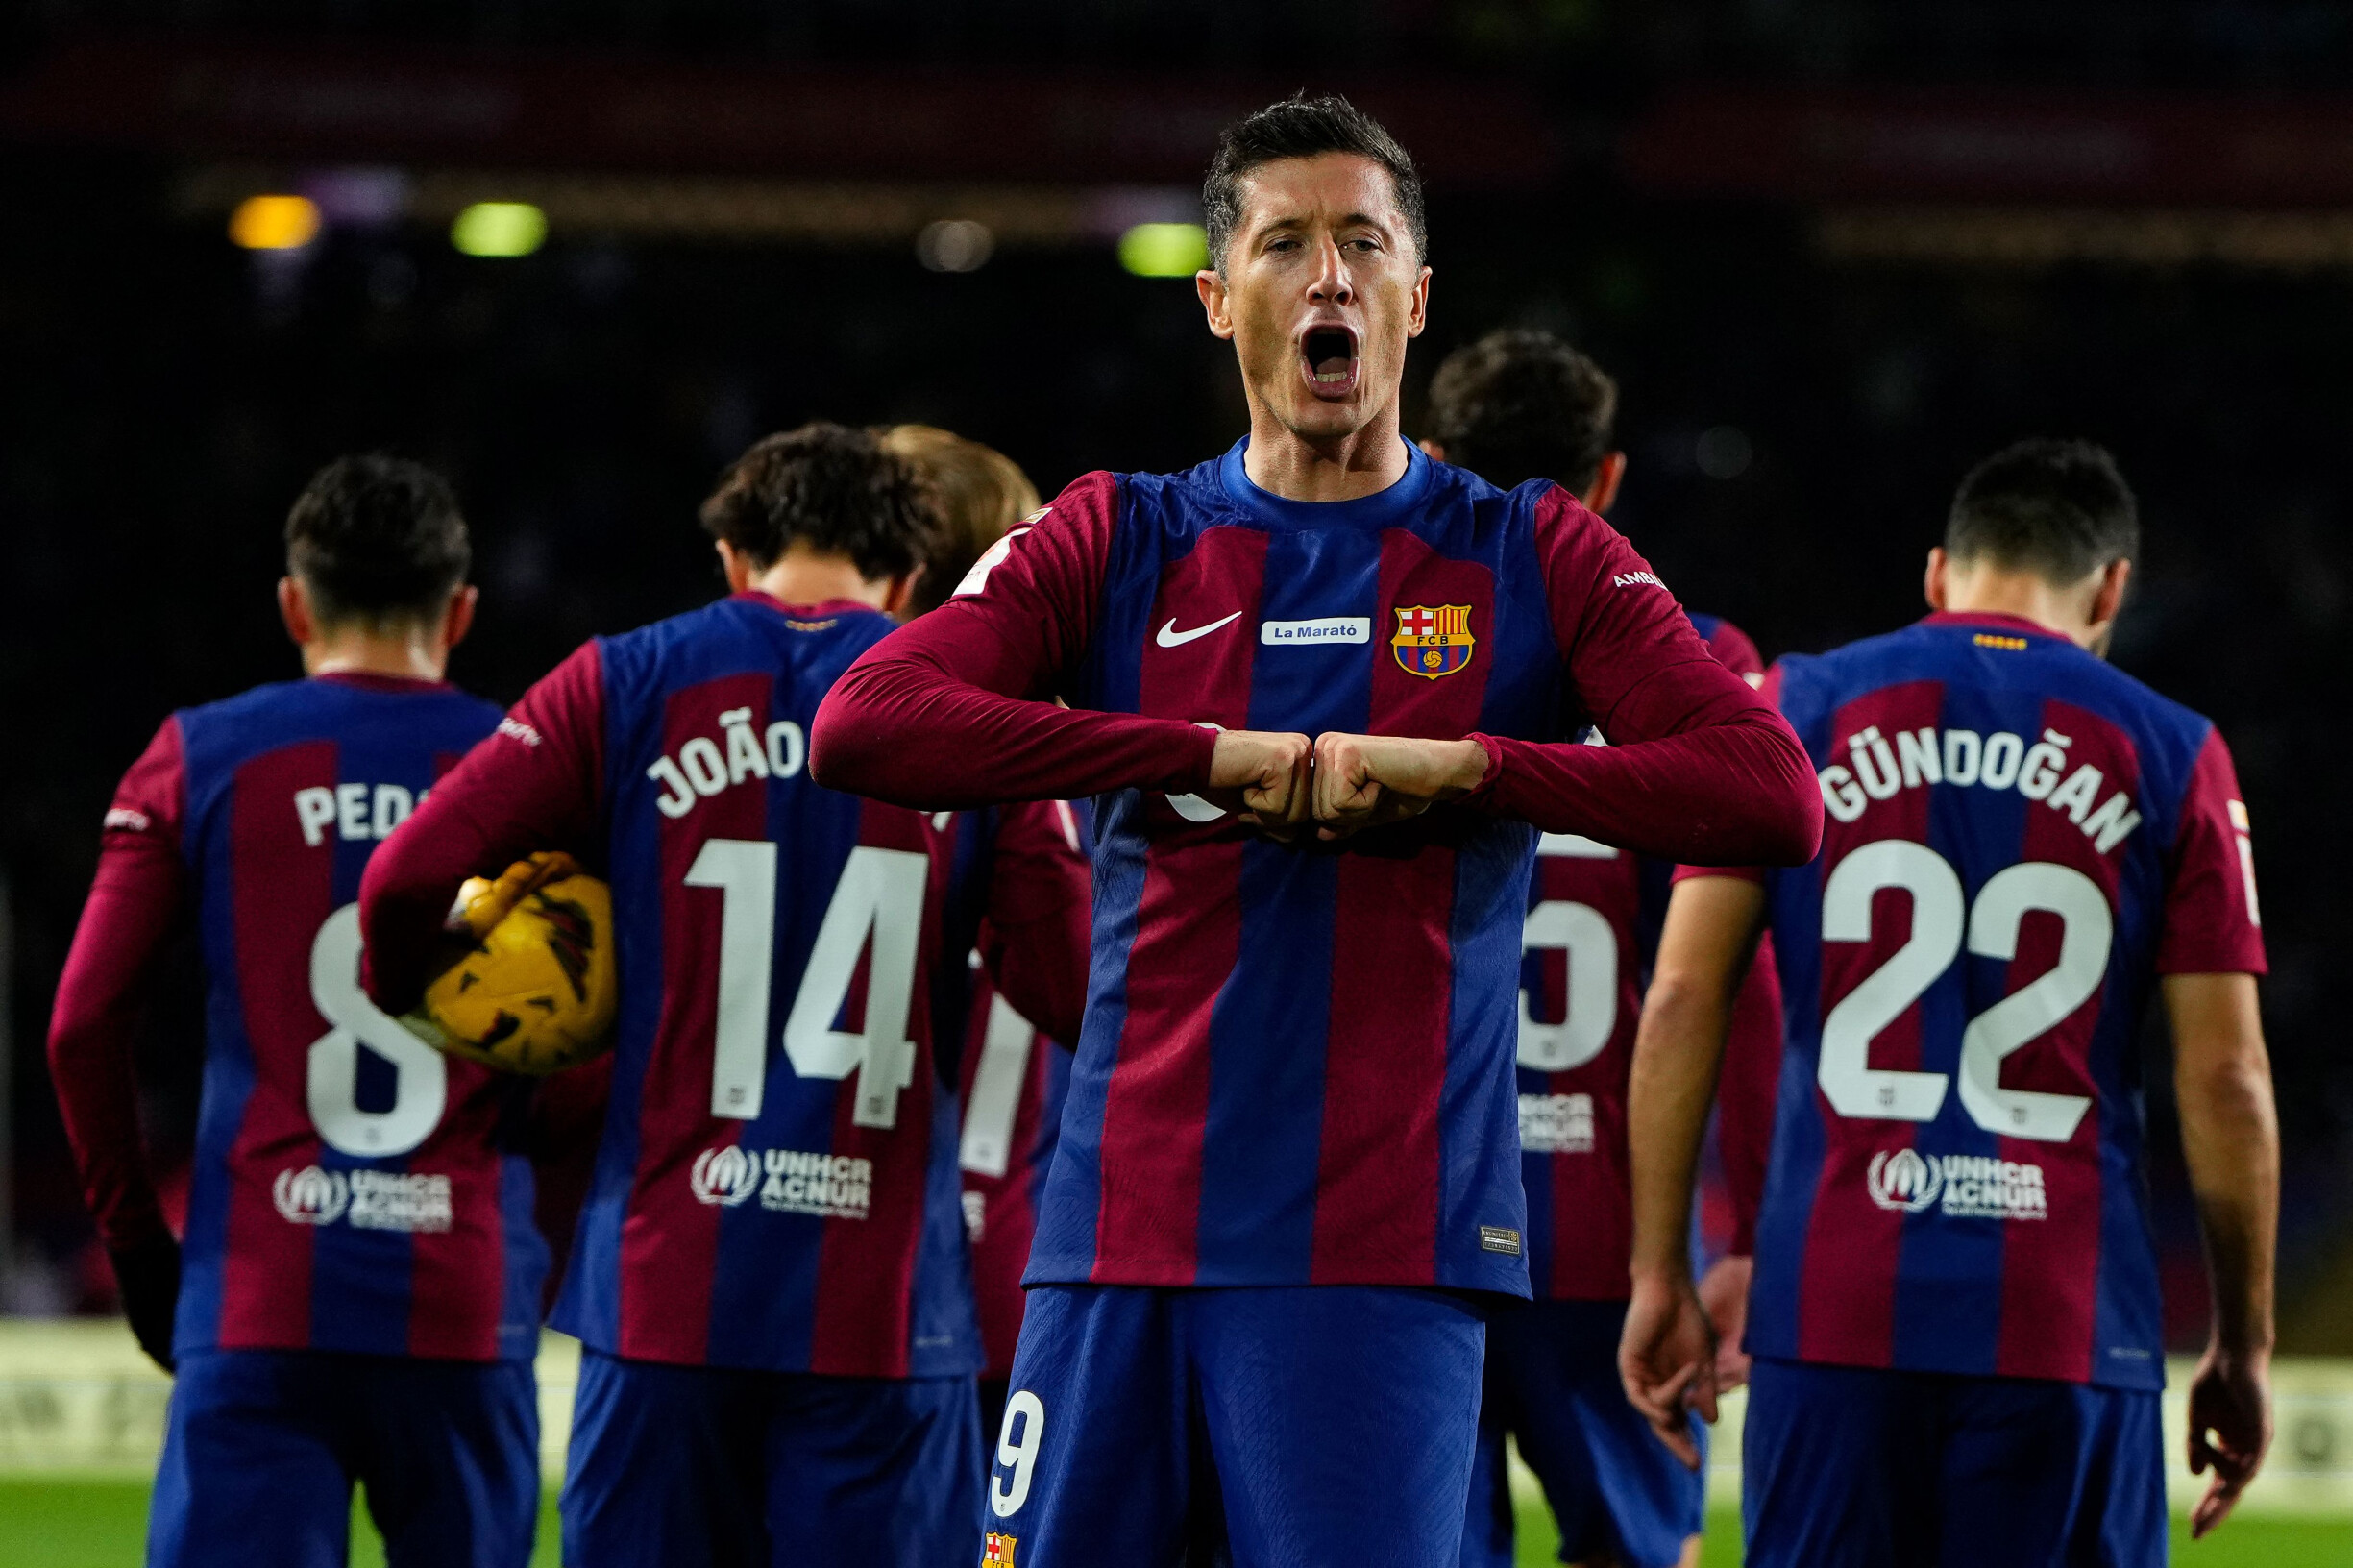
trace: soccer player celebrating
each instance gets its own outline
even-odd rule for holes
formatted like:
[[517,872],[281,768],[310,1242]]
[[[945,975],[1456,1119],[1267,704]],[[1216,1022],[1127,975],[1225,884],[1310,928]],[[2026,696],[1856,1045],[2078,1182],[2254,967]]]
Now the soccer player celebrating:
[[[1408,340],[1422,329],[1429,283],[1420,185],[1405,150],[1344,99],[1278,103],[1225,131],[1204,192],[1215,266],[1197,279],[1212,332],[1235,341],[1251,410],[1251,433],[1223,456],[1176,477],[1087,475],[978,563],[950,602],[866,654],[826,698],[811,753],[821,781],[918,806],[1098,796],[1091,991],[1027,1279],[1032,1288],[989,1496],[990,1551],[1030,1568],[1176,1562],[1191,1524],[1213,1524],[1240,1565],[1450,1563],[1458,1549],[1479,1399],[1484,1293],[1528,1294],[1513,1067],[1521,929],[1538,828],[1694,860],[1693,845],[1742,844],[1776,864],[1812,852],[1820,809],[1795,741],[1751,689],[1713,659],[1669,594],[1624,540],[1552,483],[1504,493],[1415,451],[1398,432],[1398,392]],[[1610,747],[1570,739],[1596,722]]]
[[[1630,1227],[1625,1099],[1640,996],[1672,868],[1573,834],[1547,834],[1539,841],[1524,940],[1528,951],[1517,1037],[1521,1168],[1528,1201],[1527,1252],[1535,1302],[1490,1318],[1478,1454],[1460,1559],[1467,1568],[1514,1562],[1514,1515],[1505,1457],[1507,1432],[1542,1482],[1560,1532],[1562,1562],[1658,1568],[1696,1560],[1703,1520],[1703,1478],[1658,1442],[1622,1391],[1615,1358],[1628,1295]],[[1449,355],[1432,382],[1427,452],[1506,486],[1552,476],[1598,515],[1608,511],[1627,466],[1612,439],[1617,385],[1594,361],[1546,332],[1506,330]],[[1719,661],[1754,685],[1763,667],[1747,634],[1720,618],[1693,614],[1690,622]],[[1777,1045],[1778,999],[1769,968],[1755,968],[1736,1015]]]
[[412,1006],[430,970],[442,917],[461,880],[537,849],[565,849],[610,880],[621,987],[611,1093],[599,1158],[552,1321],[585,1343],[563,1506],[567,1562],[732,1567],[790,1558],[843,1567],[968,1558],[977,1551],[982,1459],[973,1381],[979,1359],[958,1188],[953,1060],[934,1051],[931,975],[978,948],[1000,956],[995,977],[1028,1016],[1072,1030],[1084,992],[1086,870],[1048,806],[1005,814],[977,896],[958,886],[956,823],[819,788],[806,772],[807,728],[827,687],[903,610],[938,528],[932,504],[910,469],[868,433],[821,423],[760,441],[730,468],[701,512],[734,594],[700,610],[584,646],[537,685],[380,854],[360,894],[373,992],[390,1009]]
[[1906,630],[1777,665],[1768,686],[1810,751],[1830,821],[1815,865],[1759,875],[1691,870],[1675,891],[1638,1041],[1632,1093],[1636,1287],[1621,1356],[1629,1393],[1664,1431],[1677,1431],[1686,1395],[1709,1403],[1706,1324],[1691,1292],[1682,1242],[1691,1161],[1719,1041],[1728,977],[1763,921],[1772,927],[1786,995],[1787,1040],[1746,1327],[1753,1365],[1744,1447],[1749,1562],[1764,1565],[2146,1564],[2166,1560],[2160,1296],[2145,1194],[2138,1039],[2146,1003],[2160,995],[2174,1032],[2179,1115],[2214,1278],[2215,1332],[2191,1391],[2191,1464],[2217,1474],[2193,1521],[2201,1534],[2225,1516],[2266,1450],[2278,1142],[2254,979],[2265,968],[2246,821],[2228,752],[2214,726],[2101,661],[2139,544],[2135,502],[2107,453],[2087,444],[2032,440],[1997,453],[1964,478],[1925,578],[1931,616]]
[[[357,456],[322,469],[291,508],[279,605],[308,676],[172,715],[124,779],[107,815],[99,870],[56,996],[49,1051],[63,1120],[138,1343],[177,1379],[151,1515],[150,1564],[344,1564],[355,1480],[396,1564],[521,1565],[529,1558],[539,1493],[534,1377],[546,1248],[532,1226],[532,1172],[515,1143],[528,1088],[428,1049],[362,995],[356,894],[369,857],[452,765],[500,722],[497,708],[443,683],[446,660],[475,616],[467,529],[446,481],[411,462]],[[139,1003],[164,938],[190,912],[201,934],[208,997],[203,1089],[184,1241],[167,1230],[142,1160],[131,1059]]]

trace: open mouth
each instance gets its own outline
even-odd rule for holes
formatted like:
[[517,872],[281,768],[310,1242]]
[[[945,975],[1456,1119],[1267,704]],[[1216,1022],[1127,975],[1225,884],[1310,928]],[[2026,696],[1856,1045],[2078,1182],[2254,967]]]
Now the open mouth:
[[1336,398],[1348,396],[1355,389],[1359,369],[1355,331],[1343,326],[1318,326],[1310,328],[1301,338],[1303,371],[1311,390],[1319,397]]

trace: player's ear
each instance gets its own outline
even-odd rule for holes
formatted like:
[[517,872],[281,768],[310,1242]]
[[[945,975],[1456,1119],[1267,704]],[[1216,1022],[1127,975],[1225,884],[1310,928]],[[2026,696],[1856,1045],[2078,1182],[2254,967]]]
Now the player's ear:
[[478,587],[466,583],[454,591],[445,608],[440,628],[440,646],[445,654],[464,640],[473,625],[478,604]]
[[2120,613],[2132,568],[2129,559],[2120,558],[2110,563],[2102,571],[2092,602],[2090,619],[2095,631],[2104,633]]
[[884,612],[895,620],[903,623],[912,619],[912,606],[916,589],[924,576],[927,569],[920,564],[910,571],[890,579],[882,606]]
[[1941,612],[1946,609],[1949,600],[1949,560],[1945,550],[1940,546],[1931,548],[1927,557],[1924,579],[1924,597],[1931,610]]
[[1423,264],[1420,268],[1411,291],[1411,303],[1407,327],[1408,338],[1418,337],[1426,328],[1428,299],[1433,273],[1429,266]]
[[1232,339],[1235,331],[1230,309],[1230,294],[1225,278],[1215,268],[1204,268],[1196,273],[1196,286],[1212,333],[1222,339]]
[[1627,458],[1623,452],[1612,452],[1604,455],[1597,468],[1594,479],[1580,499],[1587,509],[1598,515],[1606,513],[1615,501],[1625,474]]
[[304,586],[294,576],[282,576],[277,585],[277,600],[282,623],[289,637],[298,647],[307,645],[314,637],[316,630],[315,619]]
[[732,593],[743,593],[748,589],[756,574],[748,558],[740,552],[725,539],[713,541],[723,568],[723,574]]

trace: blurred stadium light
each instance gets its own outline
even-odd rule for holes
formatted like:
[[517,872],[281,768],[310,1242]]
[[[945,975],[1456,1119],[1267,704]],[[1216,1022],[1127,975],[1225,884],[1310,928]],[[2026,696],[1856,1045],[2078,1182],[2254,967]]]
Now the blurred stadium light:
[[928,271],[961,273],[973,271],[986,264],[994,249],[994,233],[986,224],[968,218],[935,220],[917,233],[916,250],[919,260]]
[[270,251],[298,249],[311,242],[322,225],[318,207],[305,196],[284,194],[257,194],[240,201],[230,215],[229,233],[233,242],[245,249]]
[[1120,236],[1117,255],[1126,271],[1143,277],[1189,277],[1210,263],[1206,230],[1197,224],[1164,222],[1135,224]]
[[471,204],[458,211],[451,229],[452,242],[462,254],[479,257],[518,257],[534,253],[544,243],[548,230],[547,214],[538,207],[527,202],[488,201]]

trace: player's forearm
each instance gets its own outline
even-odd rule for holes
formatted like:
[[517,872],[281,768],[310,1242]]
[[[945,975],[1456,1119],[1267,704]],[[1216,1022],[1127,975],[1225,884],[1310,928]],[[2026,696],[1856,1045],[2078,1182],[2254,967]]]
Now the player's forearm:
[[1629,1090],[1628,1133],[1630,1149],[1633,1225],[1631,1269],[1636,1274],[1680,1277],[1689,1267],[1688,1225],[1695,1172],[1708,1109],[1712,1099],[1729,1011],[1727,989],[1719,977],[1660,973],[1647,995],[1635,1044]]
[[84,1195],[105,1245],[116,1252],[168,1234],[144,1160],[133,1059],[147,974],[178,911],[178,862],[165,846],[127,841],[107,847],[56,992],[48,1046],[51,1076]]
[[1769,1161],[1782,1044],[1781,997],[1770,943],[1760,943],[1741,983],[1730,1013],[1716,1098],[1720,1145],[1734,1223],[1728,1252],[1742,1256],[1753,1255],[1754,1233]]
[[358,898],[364,947],[362,981],[377,1005],[397,1016],[415,1009],[441,959],[445,928],[460,887],[472,875],[492,875],[537,849],[561,849],[587,858],[590,847],[576,829],[577,805],[558,788],[534,788],[511,755],[502,760],[497,748],[514,744],[497,736],[475,750],[374,853],[363,875]]
[[1215,732],[1173,720],[1076,710],[995,689],[976,678],[989,665],[986,649],[960,658],[957,618],[942,612],[903,628],[862,657],[835,685],[819,710],[812,738],[811,775],[823,786],[922,810],[961,809],[1015,801],[1075,798],[1127,788],[1191,793],[1207,787]]
[[1468,801],[1490,812],[1530,821],[1544,831],[1579,834],[1637,852],[1699,865],[1798,865],[1813,857],[1823,829],[1820,794],[1803,751],[1778,719],[1757,707],[1714,723],[1651,741],[1605,747],[1483,737],[1495,760],[1492,775]]
[[2279,1144],[2272,1081],[2256,1017],[2252,976],[2168,976],[2164,984],[2176,1033],[2176,1088],[2185,1157],[2205,1237],[2215,1307],[2215,1341],[2223,1352],[2239,1355],[2269,1351],[2273,1335],[2273,1271],[2278,1205]]

